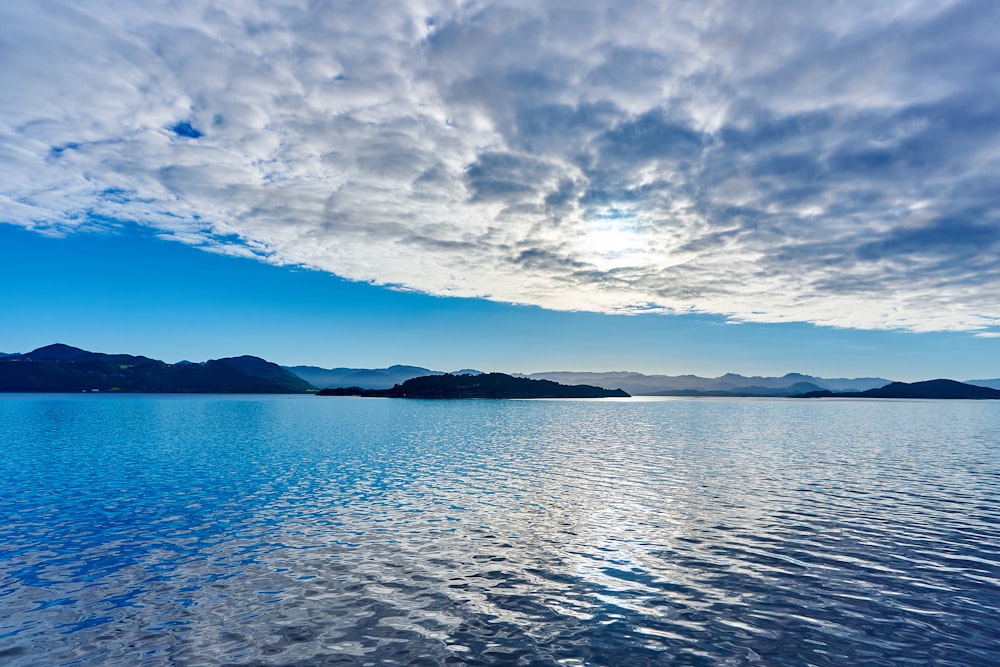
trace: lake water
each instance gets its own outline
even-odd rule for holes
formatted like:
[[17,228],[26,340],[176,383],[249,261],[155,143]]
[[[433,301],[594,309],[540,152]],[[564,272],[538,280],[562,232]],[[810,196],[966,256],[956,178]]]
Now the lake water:
[[299,397],[0,395],[0,664],[20,665],[993,665],[1000,664],[1000,406],[997,402],[704,399],[640,400],[448,401]]

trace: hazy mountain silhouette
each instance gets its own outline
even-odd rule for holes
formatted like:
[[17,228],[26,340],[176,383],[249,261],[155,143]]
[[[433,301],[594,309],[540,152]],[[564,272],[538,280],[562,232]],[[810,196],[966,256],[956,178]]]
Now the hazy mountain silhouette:
[[365,389],[387,389],[414,377],[443,374],[443,372],[419,367],[403,365],[394,365],[387,368],[366,369],[362,368],[336,368],[328,369],[312,366],[299,366],[285,367],[283,368],[320,389],[332,387],[359,387]]
[[694,390],[690,389],[676,390],[668,390],[657,392],[651,395],[664,396],[691,396],[742,397],[784,397],[817,391],[825,391],[815,384],[808,382],[797,382],[790,385],[774,388],[758,386],[733,387],[728,390]]
[[707,378],[694,375],[669,376],[665,375],[647,375],[635,372],[575,372],[559,371],[535,373],[526,376],[535,379],[546,379],[568,384],[588,384],[619,387],[633,395],[783,396],[817,390],[846,391],[860,391],[883,386],[892,381],[881,378],[823,378],[796,373],[789,373],[780,377],[745,376],[731,372],[716,378]]
[[970,380],[964,381],[968,384],[996,389],[1000,389],[1000,378],[995,379],[986,379]]

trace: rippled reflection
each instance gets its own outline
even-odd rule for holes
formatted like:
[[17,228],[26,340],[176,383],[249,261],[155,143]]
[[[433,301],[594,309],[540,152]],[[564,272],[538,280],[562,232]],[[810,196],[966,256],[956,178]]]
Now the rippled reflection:
[[769,400],[411,401],[382,399],[75,396],[1,397],[0,662],[16,665],[349,665],[359,664],[694,665],[996,665],[1000,627],[1000,412],[988,402],[857,402]]

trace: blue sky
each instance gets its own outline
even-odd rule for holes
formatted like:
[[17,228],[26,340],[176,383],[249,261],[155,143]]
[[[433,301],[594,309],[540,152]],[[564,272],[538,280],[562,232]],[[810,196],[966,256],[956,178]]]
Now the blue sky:
[[280,267],[250,259],[204,252],[181,243],[162,241],[135,227],[51,238],[9,225],[0,225],[0,274],[5,312],[0,351],[17,352],[58,341],[97,351],[138,353],[173,362],[253,353],[286,365],[381,367],[401,362],[445,371],[468,367],[511,372],[554,370],[634,370],[672,374],[691,373],[714,376],[727,372],[768,375],[796,371],[831,377],[870,375],[911,380],[942,376],[969,378],[999,376],[996,339],[976,338],[964,333],[924,333],[839,329],[802,324],[730,324],[720,316],[643,314],[625,315],[556,311],[470,299],[436,297],[347,281],[324,272]]
[[571,370],[770,374],[798,371],[828,376],[876,375],[898,379],[1000,377],[1000,49],[992,28],[1000,23],[1000,3],[946,0],[872,3],[733,1],[686,2],[347,2],[49,2],[0,6],[0,90],[0,273],[4,311],[0,351],[14,352],[57,341],[97,350],[142,353],[172,361],[251,353],[286,364],[379,366],[396,363],[518,371]]

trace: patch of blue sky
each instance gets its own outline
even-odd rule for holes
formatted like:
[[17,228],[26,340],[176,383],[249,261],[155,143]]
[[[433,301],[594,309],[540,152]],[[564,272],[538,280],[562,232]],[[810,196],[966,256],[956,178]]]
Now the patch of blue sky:
[[989,368],[1000,340],[961,333],[917,333],[826,328],[805,324],[733,324],[721,316],[700,313],[615,315],[555,311],[467,298],[440,297],[341,279],[323,272],[270,265],[249,259],[203,252],[189,245],[157,239],[153,230],[127,224],[116,233],[84,233],[49,239],[16,226],[0,224],[0,285],[7,325],[0,330],[0,352],[20,352],[58,341],[97,351],[144,354],[173,362],[252,353],[286,365],[382,367],[400,362],[437,369],[469,367],[510,372],[554,370],[629,370],[678,374],[719,375],[726,372],[778,375],[794,371],[831,377],[870,375],[906,380],[943,376],[966,378],[1000,375],[1000,366]]

